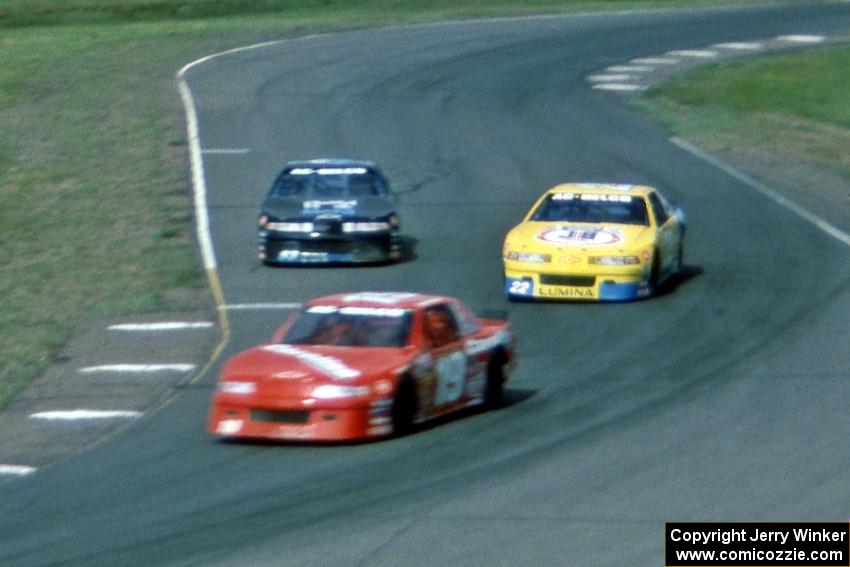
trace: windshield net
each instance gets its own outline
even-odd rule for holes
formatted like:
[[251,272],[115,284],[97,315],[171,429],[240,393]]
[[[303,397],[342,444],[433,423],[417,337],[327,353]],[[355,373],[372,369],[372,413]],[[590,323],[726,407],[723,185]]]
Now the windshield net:
[[530,220],[539,221],[630,224],[648,226],[649,222],[646,206],[643,198],[629,195],[619,195],[576,193],[553,193],[546,198],[533,213]]
[[301,312],[286,334],[282,342],[286,344],[301,344],[358,347],[388,347],[397,348],[405,346],[408,342],[412,319],[412,312],[406,309],[321,306],[312,306]]

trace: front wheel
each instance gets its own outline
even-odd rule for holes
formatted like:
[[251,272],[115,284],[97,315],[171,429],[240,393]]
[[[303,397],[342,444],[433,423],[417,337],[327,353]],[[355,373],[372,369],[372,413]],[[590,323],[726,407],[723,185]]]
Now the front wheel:
[[505,355],[501,352],[497,352],[490,361],[487,371],[487,379],[484,397],[484,406],[491,409],[501,406],[504,394],[504,384],[506,380],[506,364]]
[[392,419],[393,433],[398,436],[402,436],[408,434],[413,431],[415,417],[417,410],[418,402],[414,383],[409,379],[404,379],[399,385],[392,406]]
[[649,295],[652,296],[657,292],[660,281],[661,273],[661,263],[660,252],[656,249],[653,253],[653,257],[649,281]]
[[683,270],[684,264],[684,241],[680,238],[675,269],[673,272],[675,274],[681,274]]

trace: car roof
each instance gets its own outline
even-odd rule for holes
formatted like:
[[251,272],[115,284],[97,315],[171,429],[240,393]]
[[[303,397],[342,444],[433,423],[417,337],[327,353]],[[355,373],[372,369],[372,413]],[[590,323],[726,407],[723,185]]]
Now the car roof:
[[324,305],[375,308],[391,308],[414,309],[426,307],[433,304],[447,302],[453,299],[444,296],[405,292],[381,292],[359,291],[360,292],[343,293],[315,298],[307,302],[307,306]]
[[376,163],[372,161],[346,158],[324,158],[320,159],[298,160],[287,162],[284,169],[293,168],[304,168],[327,167],[339,168],[358,167],[373,169],[377,169]]
[[606,183],[593,183],[571,182],[556,185],[547,191],[546,194],[561,193],[584,193],[607,194],[624,194],[636,196],[646,196],[655,189],[646,185],[628,184]]

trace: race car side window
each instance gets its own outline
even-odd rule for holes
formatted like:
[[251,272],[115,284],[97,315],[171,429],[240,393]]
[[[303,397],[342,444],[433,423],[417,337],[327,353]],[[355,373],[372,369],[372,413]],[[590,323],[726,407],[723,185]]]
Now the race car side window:
[[475,315],[468,310],[465,306],[450,302],[449,307],[458,325],[460,335],[464,337],[477,333],[480,329],[480,325]]
[[424,315],[424,325],[425,335],[433,348],[439,348],[459,340],[460,338],[457,323],[447,305],[443,304],[438,304],[426,308]]
[[657,225],[661,226],[666,223],[670,215],[657,193],[653,192],[648,195],[654,211]]
[[270,193],[271,196],[280,197],[291,197],[302,193],[306,187],[306,178],[290,175],[289,170],[284,170],[277,178],[273,184]]
[[371,182],[372,188],[375,194],[379,196],[385,196],[391,193],[388,182],[386,180],[378,171],[370,171]]

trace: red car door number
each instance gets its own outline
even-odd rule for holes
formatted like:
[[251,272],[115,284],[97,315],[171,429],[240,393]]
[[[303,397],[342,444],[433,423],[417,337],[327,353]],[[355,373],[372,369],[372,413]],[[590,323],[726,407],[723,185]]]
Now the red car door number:
[[437,377],[437,386],[435,396],[435,404],[440,405],[456,402],[461,396],[464,386],[464,381],[467,371],[467,359],[464,351],[454,351],[439,357],[436,361],[435,366]]

